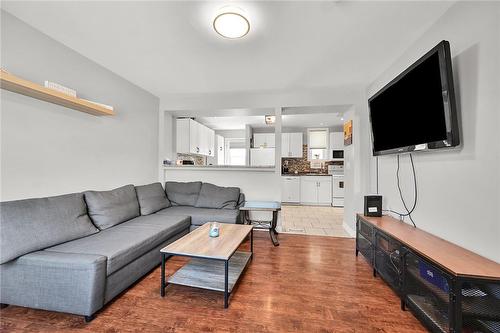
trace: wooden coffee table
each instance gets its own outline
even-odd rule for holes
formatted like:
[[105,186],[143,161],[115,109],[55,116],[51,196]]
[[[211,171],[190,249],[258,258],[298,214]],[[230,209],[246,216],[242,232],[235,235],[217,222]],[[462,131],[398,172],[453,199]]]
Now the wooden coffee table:
[[[165,297],[165,289],[168,284],[175,284],[224,292],[224,308],[228,308],[229,295],[253,255],[253,227],[249,225],[228,224],[220,223],[220,236],[213,238],[209,236],[210,223],[207,223],[160,250],[162,255],[161,274],[161,296]],[[166,283],[165,270],[166,259],[174,255],[192,257],[190,261],[170,277]],[[250,252],[236,251],[248,235],[250,235]]]

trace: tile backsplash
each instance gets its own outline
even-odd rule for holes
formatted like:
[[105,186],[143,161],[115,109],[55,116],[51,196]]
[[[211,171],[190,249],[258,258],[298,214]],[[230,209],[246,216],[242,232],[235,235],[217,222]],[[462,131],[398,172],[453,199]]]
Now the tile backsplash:
[[303,153],[302,158],[282,158],[282,171],[284,166],[288,166],[288,173],[296,173],[294,172],[303,173],[311,173],[326,174],[328,171],[328,165],[333,164],[343,164],[343,162],[335,161],[327,161],[323,163],[323,167],[319,169],[311,168],[311,163],[307,159],[307,154],[308,148],[307,144],[303,144]]
[[203,156],[196,155],[192,154],[185,154],[177,153],[177,160],[190,160],[194,161],[194,165],[199,166],[207,165],[206,164],[206,158]]

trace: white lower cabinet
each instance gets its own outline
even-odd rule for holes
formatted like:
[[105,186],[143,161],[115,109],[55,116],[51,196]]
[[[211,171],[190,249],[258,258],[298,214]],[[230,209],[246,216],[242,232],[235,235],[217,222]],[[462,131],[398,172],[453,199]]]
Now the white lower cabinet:
[[332,176],[300,176],[300,204],[317,205],[331,205],[332,201]]
[[296,176],[282,176],[282,202],[291,203],[300,203],[300,177]]

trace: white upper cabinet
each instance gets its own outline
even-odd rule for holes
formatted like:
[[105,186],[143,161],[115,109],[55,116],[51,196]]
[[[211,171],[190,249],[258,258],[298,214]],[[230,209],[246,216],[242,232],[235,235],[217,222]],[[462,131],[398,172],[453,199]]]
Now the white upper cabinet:
[[216,135],[217,143],[217,164],[220,165],[224,165],[225,163],[225,149],[224,138],[220,135]]
[[176,147],[177,153],[192,154],[196,154],[208,156],[214,156],[215,134],[213,130],[191,119],[185,118],[187,119],[177,119],[176,124]]
[[290,141],[289,139],[290,147],[290,157],[295,157],[302,158],[303,156],[303,133],[298,132],[300,133],[290,133]]
[[297,133],[282,133],[282,138],[281,157],[288,157],[299,158],[303,157],[303,134],[299,132]]
[[256,148],[274,148],[275,146],[275,133],[254,133],[253,136],[253,147]]
[[330,135],[330,150],[343,150],[344,148],[344,143],[343,132],[331,132]]

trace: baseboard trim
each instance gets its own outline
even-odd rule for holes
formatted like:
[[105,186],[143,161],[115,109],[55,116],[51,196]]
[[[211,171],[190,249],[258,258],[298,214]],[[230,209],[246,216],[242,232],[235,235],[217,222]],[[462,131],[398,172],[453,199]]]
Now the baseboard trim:
[[342,225],[343,227],[350,236],[354,238],[356,237],[356,233],[355,230],[354,230],[344,222],[343,223]]

